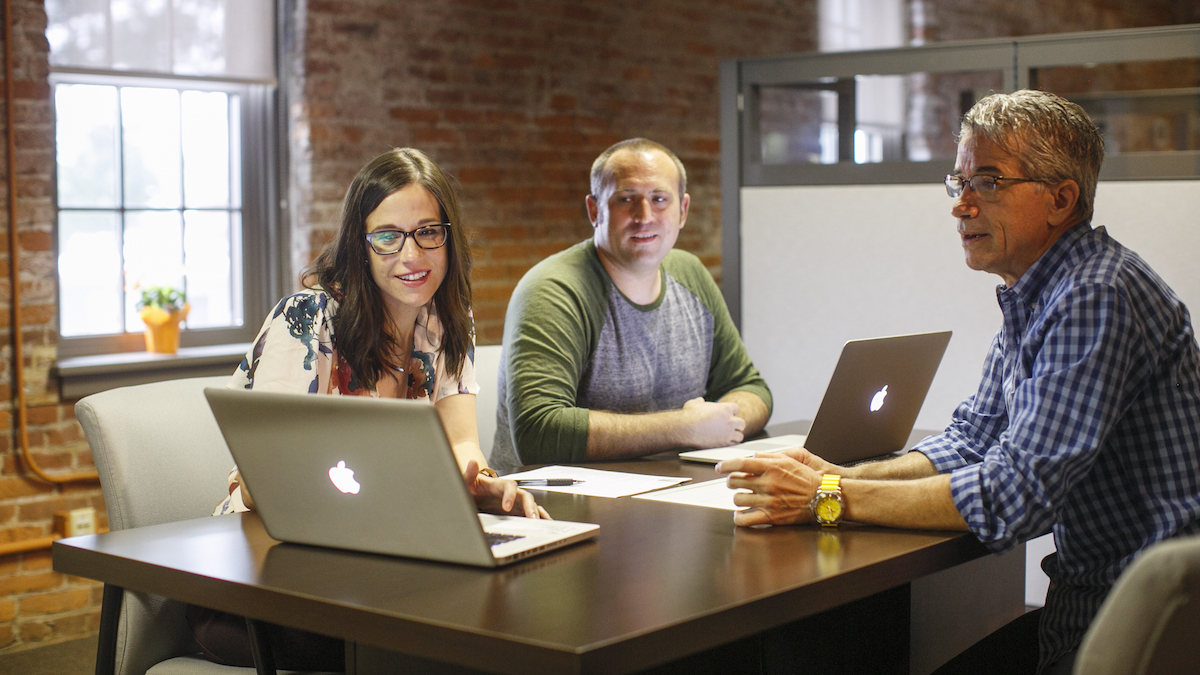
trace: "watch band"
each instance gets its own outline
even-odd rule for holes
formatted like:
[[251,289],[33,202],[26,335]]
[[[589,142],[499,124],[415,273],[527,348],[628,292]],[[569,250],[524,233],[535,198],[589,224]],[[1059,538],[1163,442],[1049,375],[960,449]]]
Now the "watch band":
[[830,474],[823,474],[821,484],[819,490],[826,492],[840,492],[840,475]]
[[484,467],[479,470],[479,474],[487,476],[493,478],[498,478],[498,473],[493,469],[489,467]]

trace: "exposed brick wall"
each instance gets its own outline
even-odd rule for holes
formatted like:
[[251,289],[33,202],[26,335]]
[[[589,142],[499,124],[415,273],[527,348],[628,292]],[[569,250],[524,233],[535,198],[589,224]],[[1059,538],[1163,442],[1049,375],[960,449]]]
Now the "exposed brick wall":
[[[307,0],[305,50],[299,63],[305,79],[295,121],[306,137],[308,183],[301,188],[306,203],[295,230],[297,268],[311,259],[336,228],[340,200],[355,171],[370,158],[392,146],[411,145],[425,150],[460,180],[465,211],[476,236],[475,313],[480,343],[499,343],[504,309],[516,281],[535,262],[588,236],[590,231],[582,207],[590,161],[611,142],[640,134],[675,148],[689,170],[692,211],[678,246],[695,252],[720,277],[717,73],[720,59],[808,51],[816,46],[816,1],[750,0],[582,2],[565,0],[412,0],[400,6],[384,0]],[[924,0],[927,24],[913,32],[927,41],[1159,25],[1200,20],[1192,0],[965,2],[961,0]]]
[[721,59],[815,49],[815,3],[774,0],[629,0],[618,2],[580,2],[573,0],[411,0],[401,5],[386,1],[308,0],[303,113],[298,121],[308,130],[311,147],[311,210],[296,239],[319,247],[335,231],[342,194],[355,172],[367,160],[390,147],[410,145],[426,151],[461,181],[464,210],[475,233],[474,309],[480,343],[499,343],[504,310],[516,281],[533,263],[590,235],[583,206],[591,160],[608,145],[629,136],[647,136],[674,148],[688,168],[692,210],[678,245],[698,254],[716,274],[720,270],[717,71]]
[[[815,0],[407,0],[298,0],[292,135],[293,274],[309,260],[335,227],[340,198],[353,173],[369,158],[395,145],[414,145],[427,151],[461,180],[465,209],[476,234],[476,312],[483,344],[500,340],[504,307],[515,282],[536,261],[589,235],[582,205],[590,161],[609,143],[631,135],[647,135],[675,148],[689,168],[693,209],[679,245],[699,254],[716,274],[720,269],[717,70],[720,59],[811,50],[816,44]],[[52,244],[53,143],[44,10],[41,0],[13,0],[15,27],[17,177],[30,443],[38,463],[49,469],[86,469],[92,464],[69,401],[59,401],[48,370],[55,357],[55,263]],[[971,0],[923,0],[933,22],[921,30],[930,41],[1196,22],[1200,16],[1195,0]],[[100,597],[98,585],[52,572],[48,551],[0,557],[0,654],[95,631]],[[0,454],[0,543],[49,534],[54,511],[95,505],[104,523],[101,494],[95,484],[55,487],[34,480],[16,459],[13,440],[12,380],[7,247],[0,246],[0,429]],[[0,190],[0,229],[7,234],[6,194]]]
[[[13,0],[14,120],[19,258],[29,446],[36,462],[47,471],[92,469],[92,460],[70,402],[60,402],[49,370],[56,357],[56,276],[53,234],[53,203],[54,140],[44,4],[38,0]],[[17,457],[12,362],[10,264],[8,250],[7,159],[0,143],[0,172],[6,181],[0,193],[0,275],[0,426],[5,432],[0,437],[3,459],[0,477],[0,544],[51,535],[54,512],[87,506],[97,507],[103,521],[103,500],[96,482],[54,487],[35,478]],[[95,632],[98,626],[99,584],[59,574],[51,569],[50,551],[0,556],[0,653]]]
[[982,0],[978,2],[959,0],[909,0],[909,4],[923,4],[932,20],[922,36],[926,41],[959,40],[1157,26],[1200,22],[1200,6],[1193,0]]

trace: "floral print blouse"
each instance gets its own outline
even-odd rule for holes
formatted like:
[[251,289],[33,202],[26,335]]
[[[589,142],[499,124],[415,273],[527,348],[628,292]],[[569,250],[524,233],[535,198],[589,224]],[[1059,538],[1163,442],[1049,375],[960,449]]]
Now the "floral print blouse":
[[[290,393],[318,393],[380,397],[382,386],[372,389],[361,386],[352,370],[333,347],[334,320],[338,302],[321,288],[304,290],[281,300],[267,317],[252,346],[235,371],[226,387]],[[415,326],[412,351],[404,373],[407,377],[407,398],[435,403],[446,396],[463,393],[476,394],[479,390],[474,371],[474,348],[472,343],[458,378],[447,376],[443,355],[440,350],[442,328],[431,303],[420,310]],[[215,510],[214,515],[248,510],[242,502],[240,488],[236,488]],[[401,397],[399,391],[384,391],[383,396]],[[236,473],[236,467],[229,478],[231,487]]]

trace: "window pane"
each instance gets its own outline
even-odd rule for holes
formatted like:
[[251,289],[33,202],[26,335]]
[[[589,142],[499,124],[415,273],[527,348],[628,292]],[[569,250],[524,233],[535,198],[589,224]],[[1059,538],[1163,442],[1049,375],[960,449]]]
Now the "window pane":
[[180,185],[180,119],[179,92],[175,90],[126,87],[121,90],[123,140],[124,144],[125,200],[127,207],[179,208],[181,204]]
[[[185,211],[185,241],[188,301],[191,306],[187,325],[192,328],[218,326],[241,325],[240,303],[236,308],[233,299],[243,293],[240,284],[234,285],[235,271],[241,269],[240,246],[234,246],[234,240],[241,238],[233,229],[229,211]],[[235,278],[240,282],[240,274]]]
[[57,66],[70,66],[104,68],[110,65],[107,26],[107,0],[46,0],[47,25],[46,36],[50,46],[50,64]]
[[183,129],[184,188],[186,206],[190,208],[217,207],[229,207],[230,196],[229,109],[229,96],[222,92],[184,91],[182,95]]
[[143,330],[144,326],[137,314],[136,305],[141,296],[141,289],[152,286],[169,286],[182,289],[184,280],[183,268],[182,225],[179,211],[130,211],[126,213],[124,246],[125,270],[129,290],[126,294],[126,331],[137,332]]
[[168,10],[168,0],[111,0],[111,15],[113,35],[112,66],[117,69],[124,69],[157,72],[171,72],[170,38]]
[[57,120],[56,141],[58,169],[58,202],[61,207],[114,207],[118,205],[117,118],[117,91],[115,87],[86,85],[59,85],[54,89]]
[[1200,150],[1200,59],[1172,60],[1039,68],[1030,73],[1037,88],[1059,94],[1079,104],[1093,119],[1104,133],[1107,155],[1193,151]]
[[61,335],[68,336],[95,334],[121,333],[122,279],[120,263],[120,228],[119,217],[115,212],[73,211],[61,211],[58,218],[60,315]]

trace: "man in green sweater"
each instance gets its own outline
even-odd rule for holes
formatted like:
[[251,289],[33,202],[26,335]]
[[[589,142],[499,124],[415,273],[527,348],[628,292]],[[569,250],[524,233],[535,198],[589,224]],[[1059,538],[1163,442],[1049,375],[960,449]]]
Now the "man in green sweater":
[[731,445],[762,429],[771,414],[771,392],[748,356],[713,278],[696,256],[672,248],[687,218],[690,199],[683,164],[668,148],[643,138],[617,142],[594,161],[586,204],[594,236],[537,264],[518,283],[508,307],[499,380],[497,429],[491,463],[504,470],[525,464],[598,461],[637,457],[674,448],[707,448]]

